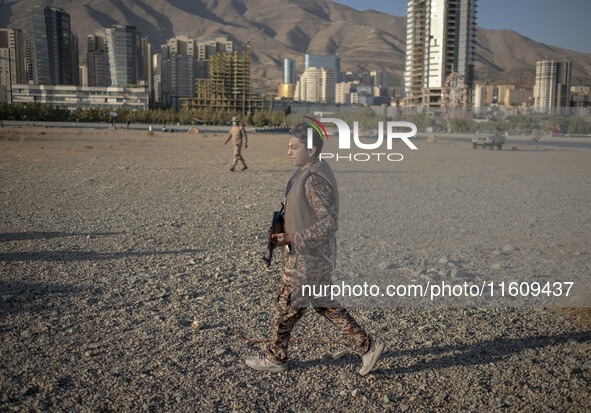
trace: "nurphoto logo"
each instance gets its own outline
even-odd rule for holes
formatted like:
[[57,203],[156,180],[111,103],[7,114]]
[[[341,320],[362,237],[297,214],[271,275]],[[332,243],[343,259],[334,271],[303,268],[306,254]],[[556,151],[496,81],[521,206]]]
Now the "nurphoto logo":
[[[310,150],[313,146],[313,129],[319,133],[322,139],[328,140],[328,135],[323,125],[326,122],[332,122],[337,126],[339,135],[338,146],[340,150],[351,150],[351,131],[349,125],[343,120],[336,118],[321,118],[320,121],[309,117],[305,117],[313,122],[307,122],[312,127],[308,129],[307,145]],[[392,143],[394,139],[400,139],[412,150],[419,150],[409,139],[416,135],[417,129],[416,125],[410,122],[396,121],[388,121],[386,125],[386,134],[385,138],[387,151],[392,151]],[[322,152],[319,156],[320,160],[333,158],[337,161],[345,159],[351,161],[366,162],[372,159],[379,161],[386,159],[389,161],[402,161],[404,157],[401,153],[390,152],[363,152],[342,154],[338,153],[330,153]],[[375,150],[381,147],[384,141],[384,121],[378,122],[378,136],[375,142],[367,143],[361,142],[359,138],[359,130],[358,121],[353,122],[353,142],[356,147],[363,150]],[[398,131],[407,127],[411,131],[405,132]]]

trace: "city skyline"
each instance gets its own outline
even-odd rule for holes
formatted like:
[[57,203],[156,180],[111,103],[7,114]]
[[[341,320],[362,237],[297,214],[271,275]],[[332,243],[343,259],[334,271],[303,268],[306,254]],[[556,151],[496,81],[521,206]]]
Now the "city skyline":
[[[352,19],[326,18],[327,22],[343,32],[344,43],[334,45],[335,52],[344,48],[364,50],[362,65],[348,64],[346,75],[341,73],[340,53],[327,54],[325,49],[303,54],[304,73],[293,70],[291,82],[281,84],[279,79],[274,88],[283,97],[309,102],[365,104],[382,103],[390,105],[395,97],[405,106],[420,106],[447,110],[455,103],[463,109],[471,105],[472,80],[489,81],[482,74],[488,75],[486,61],[499,71],[504,66],[512,70],[511,78],[496,84],[523,86],[533,85],[527,79],[529,68],[523,65],[547,59],[550,48],[541,44],[533,55],[529,52],[535,45],[532,41],[514,33],[483,30],[479,37],[483,54],[479,60],[481,75],[475,77],[474,48],[475,0],[414,0],[407,3],[405,25],[400,24],[402,18],[383,14],[378,16],[372,11],[363,13],[325,2],[333,11],[349,16],[363,15],[355,26]],[[240,106],[220,102],[221,107],[249,109],[251,73],[250,47],[245,58],[235,57],[244,71],[230,82],[229,73],[216,69],[211,73],[197,63],[210,45],[216,51],[228,51],[228,43],[237,42],[226,34],[220,47],[209,44],[213,39],[199,41],[188,36],[178,35],[162,43],[160,54],[152,56],[153,47],[133,23],[102,28],[87,36],[88,50],[85,66],[72,65],[72,73],[86,79],[86,83],[53,79],[56,74],[67,73],[69,69],[36,70],[40,77],[29,79],[31,84],[97,86],[146,86],[151,104],[172,106],[178,110],[182,106],[199,107],[210,104],[215,94],[212,78],[217,76],[226,85],[235,81],[244,85]],[[66,38],[78,51],[76,34],[70,31],[70,16],[64,9],[36,7],[28,22],[31,47],[32,65],[25,58],[25,66],[54,68],[50,58],[59,63],[59,59],[50,53],[48,58],[39,52],[55,50],[48,40]],[[388,72],[399,57],[393,52],[405,50],[403,71],[394,74],[386,84],[376,85],[366,74]],[[570,65],[576,68],[578,59],[590,59],[574,53],[554,49],[553,60],[571,60]],[[61,28],[47,23],[47,15],[52,13],[67,16]],[[367,64],[368,53],[379,55],[388,56],[386,65]],[[357,84],[342,88],[337,98],[335,85],[341,82],[341,76],[348,81],[371,86],[367,90]],[[509,97],[504,89],[497,96],[496,102],[516,100],[517,92]],[[48,35],[46,46],[42,29],[46,26],[66,35]],[[293,49],[302,48],[301,43],[293,42],[287,52],[296,70]],[[335,34],[320,32],[313,43],[320,44]],[[490,56],[498,45],[508,45],[499,58]],[[65,60],[78,63],[78,53],[66,52]],[[294,5],[296,11],[315,19],[318,15]],[[268,43],[282,38],[280,32],[271,39],[260,38]],[[277,21],[269,20],[264,23],[271,30]],[[13,97],[13,87],[7,87],[5,93]],[[405,40],[406,47],[390,47]],[[41,74],[53,76],[51,80],[41,79]],[[4,79],[10,75],[10,71],[3,69]],[[292,33],[295,28],[285,27],[286,33]],[[275,50],[283,58],[286,50]],[[356,36],[350,37],[346,31],[357,32]],[[237,100],[232,91],[227,99]],[[218,62],[221,67],[233,62]],[[228,13],[219,16],[228,21]],[[343,26],[346,19],[352,22]],[[257,44],[255,50],[263,49]]]
[[[477,26],[484,29],[503,30],[512,30],[539,42],[583,53],[591,53],[591,42],[587,39],[591,38],[591,29],[588,23],[588,17],[591,13],[591,1],[583,0],[569,0],[561,2],[549,0],[478,0]],[[400,17],[406,16],[407,0],[366,0],[361,4],[353,0],[332,0],[334,1],[360,11],[371,9]]]
[[[345,70],[375,70],[390,71],[401,77],[404,67],[404,47],[399,46],[405,41],[403,17],[359,11],[323,1],[318,2],[325,10],[329,3],[336,16],[315,15],[315,10],[303,7],[299,4],[286,2],[292,9],[291,14],[300,16],[301,21],[321,20],[330,26],[331,30],[309,27],[305,30],[310,41],[306,42],[292,34],[298,32],[297,23],[293,20],[281,21],[264,11],[257,21],[249,21],[242,27],[238,28],[226,23],[243,14],[238,6],[216,10],[217,20],[178,8],[176,13],[170,14],[172,30],[164,31],[145,22],[170,12],[168,5],[182,7],[188,3],[177,3],[172,0],[159,0],[154,3],[154,10],[136,10],[130,14],[121,17],[119,8],[113,9],[113,22],[135,26],[150,39],[155,51],[171,37],[180,33],[214,36],[219,33],[226,33],[239,43],[261,30],[261,24],[267,30],[256,37],[253,43],[253,71],[259,84],[268,90],[275,88],[271,81],[281,77],[281,67],[272,64],[307,53],[340,53]],[[499,82],[513,81],[533,85],[535,60],[549,58],[573,61],[573,81],[583,84],[589,84],[591,77],[591,53],[585,54],[564,50],[531,40],[515,31],[487,29],[477,34],[476,53],[474,61],[475,78]],[[75,1],[68,8],[73,13],[73,29],[82,40],[88,35],[87,28],[109,26]],[[11,19],[14,27],[25,27],[23,11],[15,9]],[[478,2],[477,26],[486,26],[480,22],[487,17],[484,7],[490,2]],[[89,0],[97,10],[105,11],[104,4],[99,0]],[[80,46],[80,63],[87,61],[83,40]],[[393,0],[392,4],[399,6],[403,15],[405,2]],[[132,0],[122,0],[121,10],[125,10],[128,2],[132,5]],[[248,3],[249,10],[255,11],[258,5]],[[376,29],[367,36],[367,26]],[[375,0],[371,0],[366,6],[371,7]],[[351,20],[347,25],[343,20]]]

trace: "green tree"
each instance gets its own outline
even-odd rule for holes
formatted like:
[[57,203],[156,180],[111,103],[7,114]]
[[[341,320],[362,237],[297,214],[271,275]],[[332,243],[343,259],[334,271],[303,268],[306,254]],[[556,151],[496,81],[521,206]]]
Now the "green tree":
[[465,132],[469,131],[469,127],[468,122],[462,119],[456,118],[452,118],[450,122],[450,126],[453,132]]

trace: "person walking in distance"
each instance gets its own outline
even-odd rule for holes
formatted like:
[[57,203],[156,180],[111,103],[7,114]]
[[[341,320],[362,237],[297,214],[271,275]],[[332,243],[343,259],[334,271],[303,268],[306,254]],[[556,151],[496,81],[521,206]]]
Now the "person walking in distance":
[[[271,342],[264,353],[246,359],[246,365],[259,371],[281,372],[287,370],[288,348],[291,332],[310,304],[317,313],[325,317],[344,333],[355,350],[362,360],[362,366],[358,373],[363,376],[367,375],[375,365],[385,347],[382,341],[366,333],[346,309],[328,297],[304,297],[303,285],[331,285],[331,276],[336,264],[336,233],[338,226],[338,210],[339,204],[337,183],[333,173],[327,162],[318,158],[324,144],[321,135],[304,122],[292,128],[287,154],[293,165],[299,168],[289,181],[286,191],[285,210],[285,233],[269,235],[271,239],[277,246],[287,246],[288,254],[280,286],[274,301],[272,332]],[[312,145],[308,145],[308,131],[312,133]]]
[[244,143],[245,150],[248,148],[247,135],[245,129],[243,125],[239,123],[238,117],[232,117],[232,127],[224,144],[226,145],[231,139],[233,141],[234,155],[233,162],[230,168],[230,171],[234,171],[236,166],[239,161],[243,164],[242,171],[246,170],[248,168],[241,154],[242,144]]

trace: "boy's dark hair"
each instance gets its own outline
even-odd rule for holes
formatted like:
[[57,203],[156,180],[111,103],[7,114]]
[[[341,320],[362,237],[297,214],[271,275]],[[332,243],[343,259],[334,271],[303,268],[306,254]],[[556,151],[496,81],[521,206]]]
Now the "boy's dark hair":
[[313,144],[316,148],[315,157],[318,157],[321,152],[323,145],[323,141],[321,136],[318,131],[307,123],[300,123],[291,128],[290,135],[296,138],[307,146],[308,138],[308,129],[312,129]]

